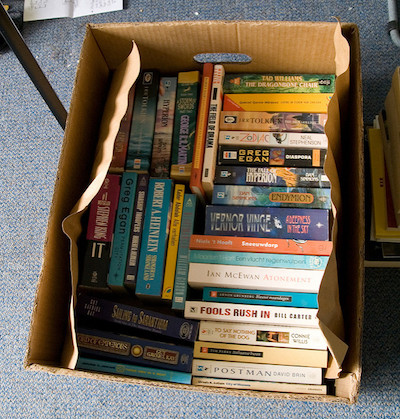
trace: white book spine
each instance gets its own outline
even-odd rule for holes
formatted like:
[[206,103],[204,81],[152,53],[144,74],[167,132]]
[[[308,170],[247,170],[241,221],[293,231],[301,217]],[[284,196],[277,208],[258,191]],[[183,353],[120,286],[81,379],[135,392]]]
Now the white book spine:
[[238,379],[256,381],[281,382],[303,384],[322,384],[322,368],[278,365],[234,362],[219,361],[198,359],[194,359],[192,366],[192,375],[196,376],[220,378],[231,379]]
[[289,326],[319,328],[317,315],[318,309],[269,306],[264,306],[240,304],[216,303],[212,302],[192,301],[186,301],[184,316],[189,319],[206,320],[244,323],[285,325]]
[[190,263],[189,267],[188,280],[189,285],[194,288],[211,287],[234,288],[279,291],[318,293],[324,270],[310,270],[260,267],[241,266],[203,263]]
[[257,325],[245,323],[236,323],[209,321],[201,321],[199,331],[199,340],[212,342],[242,344],[262,346],[296,348],[322,350],[327,350],[327,345],[325,337],[319,328],[302,328],[272,325]]

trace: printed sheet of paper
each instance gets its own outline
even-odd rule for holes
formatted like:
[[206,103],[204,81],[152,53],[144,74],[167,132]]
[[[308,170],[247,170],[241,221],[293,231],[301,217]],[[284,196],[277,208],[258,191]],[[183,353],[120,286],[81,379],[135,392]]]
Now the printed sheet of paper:
[[67,17],[76,17],[114,11],[121,10],[123,9],[123,0],[25,0],[24,5],[24,12],[23,21],[29,21]]

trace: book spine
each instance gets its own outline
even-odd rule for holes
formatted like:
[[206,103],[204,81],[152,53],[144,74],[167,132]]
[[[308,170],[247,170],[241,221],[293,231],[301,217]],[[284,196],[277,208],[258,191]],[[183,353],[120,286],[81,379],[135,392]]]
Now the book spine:
[[327,350],[327,346],[325,338],[323,334],[319,328],[302,328],[273,325],[258,325],[246,323],[239,323],[208,321],[201,321],[200,324],[198,340],[225,343],[232,343],[253,345],[260,346],[269,346],[295,348],[312,349]]
[[193,359],[192,376],[232,379],[240,379],[244,380],[302,384],[309,384],[322,385],[322,368],[304,367],[281,365],[258,364],[209,360]]
[[189,263],[221,264],[224,265],[249,266],[272,268],[277,268],[323,270],[327,267],[329,256],[318,256],[299,254],[260,253],[232,251],[199,250],[193,249],[190,252]]
[[124,285],[128,289],[134,291],[136,286],[137,273],[143,227],[147,193],[148,191],[149,175],[140,173],[139,172],[137,181],[136,194],[133,213],[133,217],[129,241],[128,251],[126,263]]
[[178,75],[178,83],[176,101],[174,124],[170,175],[175,180],[189,183],[191,173],[193,153],[196,125],[199,96],[200,78],[200,71],[191,71],[189,72],[180,72]]
[[215,206],[209,205],[206,208],[205,227],[204,234],[208,235],[241,236],[272,238],[290,239],[299,240],[329,240],[329,211],[320,209],[275,208],[267,207]]
[[310,133],[284,132],[266,132],[244,131],[220,131],[219,136],[219,145],[244,146],[261,146],[280,147],[303,148],[315,148],[328,149],[328,140],[326,134]]
[[221,111],[220,120],[220,130],[243,131],[271,131],[319,133],[324,133],[324,129],[327,119],[327,114],[319,113],[299,113],[277,112],[273,113],[269,112],[257,112]]
[[317,293],[288,292],[282,291],[273,291],[251,290],[225,288],[205,287],[203,290],[203,301],[212,302],[251,304],[271,306],[309,308],[318,309]]
[[181,227],[183,206],[184,202],[185,186],[181,184],[176,184],[175,186],[170,226],[170,231],[168,241],[167,253],[164,274],[162,294],[162,299],[167,300],[172,300],[176,268],[179,240]]
[[100,189],[90,204],[85,246],[85,250],[79,282],[80,287],[86,287],[103,291],[109,291],[107,284],[111,251],[111,246],[118,203],[120,187],[120,175],[107,174],[103,183]]
[[[317,309],[269,306],[263,306],[240,304],[193,301],[186,301],[184,314],[187,319],[219,321],[268,325],[278,325],[298,327],[303,327],[318,328]],[[279,363],[284,364],[284,362]]]
[[202,178],[204,154],[209,111],[212,82],[214,67],[213,63],[205,63],[203,66],[203,70],[200,95],[199,100],[199,106],[196,126],[194,146],[192,170],[189,184],[191,192],[197,195],[201,202],[205,204],[205,192],[202,183]]
[[292,269],[261,267],[245,266],[226,265],[203,263],[189,263],[188,284],[195,288],[219,286],[226,288],[236,288],[266,290],[317,293],[324,273],[322,270],[298,269]]
[[152,153],[150,172],[151,176],[162,178],[168,178],[170,171],[171,155],[172,141],[175,107],[177,83],[177,77],[161,77],[159,87],[155,126]]
[[222,145],[218,147],[218,165],[249,166],[276,166],[299,167],[323,167],[325,160],[327,151],[322,149],[279,148],[267,147],[246,147]]
[[147,367],[102,360],[88,358],[86,357],[78,357],[76,368],[77,369],[108,373],[108,374],[119,375],[169,382],[185,384],[190,384],[192,376],[191,373],[187,373],[157,368]]
[[218,236],[200,235],[192,234],[190,241],[190,249],[228,251],[266,253],[300,254],[326,256],[330,256],[332,249],[332,241],[320,241],[314,240],[300,241],[285,239],[273,239],[242,237],[228,236]]
[[124,116],[121,121],[120,127],[115,140],[113,155],[109,170],[112,173],[121,173],[124,171],[127,153],[129,139],[131,127],[133,108],[135,93],[135,85],[133,85],[129,92],[128,97],[128,101],[127,110]]
[[107,358],[113,361],[117,361],[160,368],[171,369],[176,371],[187,372],[191,371],[193,356],[193,349],[188,346],[184,346],[160,342],[99,330],[86,329],[82,328],[77,330],[76,336],[79,354],[90,357],[100,357]]
[[155,123],[159,82],[159,75],[158,71],[144,71],[140,75],[136,84],[135,99],[132,120],[132,125],[128,147],[127,158],[125,169],[129,171],[149,172],[152,149]]
[[326,113],[332,94],[320,93],[239,93],[229,94],[224,94],[223,111],[230,111],[271,112],[295,112]]
[[218,142],[220,115],[223,99],[223,89],[222,89],[225,72],[223,65],[215,65],[214,69],[211,96],[210,101],[207,130],[204,154],[202,182],[203,187],[208,198],[211,197],[213,186],[213,182],[218,151]]
[[137,280],[135,292],[137,296],[146,297],[161,297],[162,286],[168,235],[170,211],[173,182],[171,179],[164,179],[150,178],[149,185],[149,190],[147,200],[139,259]]
[[130,333],[137,333],[140,331],[160,335],[187,343],[194,342],[197,336],[199,326],[197,321],[185,319],[179,317],[157,312],[144,308],[125,304],[107,299],[81,294],[77,300],[76,309],[77,318],[86,323],[97,323],[100,325],[108,324],[115,328],[121,326]]
[[328,351],[271,347],[264,347],[247,345],[227,344],[208,342],[195,342],[194,349],[194,358],[207,359],[225,361],[265,364],[297,366],[323,368],[327,368]]
[[216,378],[192,377],[192,385],[195,385],[211,387],[219,387],[246,390],[255,390],[271,392],[308,394],[317,395],[327,395],[327,385],[315,385],[299,384],[281,383],[267,382],[244,380],[222,379]]
[[277,167],[224,166],[216,166],[216,170],[214,184],[229,184],[238,185],[261,186],[292,187],[305,187],[330,188],[330,181],[322,168]]
[[326,209],[331,209],[331,192],[329,188],[304,188],[282,187],[249,186],[247,185],[214,185],[212,200],[212,204],[219,205],[235,205],[248,206],[271,207],[313,208]]
[[335,74],[233,74],[227,74],[224,84],[224,91],[227,93],[333,93],[335,90]]
[[124,172],[122,176],[121,182],[119,202],[116,217],[115,225],[108,279],[107,283],[111,290],[118,292],[126,292],[124,285],[126,263],[129,247],[129,239],[131,230],[138,174],[133,172]]

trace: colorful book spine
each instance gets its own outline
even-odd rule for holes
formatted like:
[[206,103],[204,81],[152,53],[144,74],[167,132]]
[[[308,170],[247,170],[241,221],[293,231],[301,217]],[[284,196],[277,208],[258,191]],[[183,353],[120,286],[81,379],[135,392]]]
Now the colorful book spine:
[[150,178],[148,192],[140,252],[136,288],[135,292],[137,296],[144,297],[161,297],[164,270],[169,226],[170,209],[171,205],[173,188],[173,181],[169,179]]
[[220,120],[220,130],[243,131],[271,131],[319,133],[324,133],[324,129],[327,119],[327,113],[299,113],[277,112],[273,113],[265,112],[255,112],[221,111]]
[[199,235],[193,234],[190,240],[190,249],[223,251],[242,252],[267,253],[298,254],[326,256],[330,256],[333,246],[331,241],[326,241],[308,240],[308,241],[284,239],[252,238],[248,237],[222,236]]
[[128,101],[127,110],[124,116],[121,121],[120,127],[115,140],[113,155],[109,170],[112,173],[121,173],[124,171],[130,134],[132,118],[134,100],[135,94],[135,85],[133,85],[129,92],[128,97]]
[[301,240],[329,240],[329,210],[314,209],[257,207],[227,206],[222,206],[206,205],[205,227],[204,234],[208,235],[239,236],[288,239]]
[[285,291],[295,292],[318,293],[320,285],[324,272],[320,270],[275,268],[213,264],[203,263],[189,263],[188,284],[194,288],[213,287],[236,288],[262,290]]
[[203,301],[212,302],[247,304],[251,304],[271,306],[278,306],[306,308],[318,309],[317,293],[288,292],[280,291],[270,291],[254,290],[236,289],[209,287],[205,287],[203,290]]
[[301,328],[276,325],[260,325],[245,323],[237,323],[214,321],[201,321],[198,340],[225,343],[247,344],[252,345],[310,349],[327,350],[327,344],[324,336],[319,328]]
[[172,300],[176,268],[178,249],[182,218],[185,190],[185,185],[177,184],[175,186],[171,217],[166,260],[164,274],[162,294],[162,299],[168,300]]
[[264,347],[247,345],[227,344],[208,342],[195,342],[194,349],[194,358],[207,359],[225,361],[265,364],[297,366],[321,368],[326,368],[328,359],[328,351],[271,347]]
[[154,135],[153,142],[152,154],[150,172],[151,176],[162,178],[168,178],[170,171],[172,141],[175,109],[177,82],[177,77],[161,77],[158,93],[158,97]]
[[188,346],[178,345],[130,336],[99,330],[95,330],[82,328],[77,329],[76,337],[79,354],[88,357],[99,357],[121,362],[160,368],[170,369],[183,372],[191,372],[193,356],[193,349]]
[[147,367],[102,360],[88,358],[86,357],[78,357],[76,369],[93,371],[106,373],[116,375],[120,375],[154,380],[184,384],[190,384],[192,376],[191,373],[187,373],[157,368]]
[[252,73],[240,74],[227,74],[224,84],[224,91],[227,93],[333,93],[335,90],[335,74],[250,74]]
[[133,172],[124,172],[122,175],[119,200],[115,223],[111,257],[108,279],[108,287],[115,292],[126,292],[124,285],[126,265],[129,247],[129,241],[133,216],[136,190],[138,174]]
[[278,148],[268,147],[246,147],[222,145],[218,148],[218,165],[249,166],[277,166],[300,167],[323,167],[326,157],[327,151],[323,149]]
[[213,63],[204,63],[203,68],[201,86],[195,136],[193,155],[193,161],[191,175],[189,184],[191,192],[197,195],[201,202],[205,204],[205,192],[202,183],[203,164],[206,138],[210,100],[214,67]]
[[103,183],[100,189],[90,204],[89,215],[86,237],[84,258],[80,275],[79,283],[80,287],[87,287],[101,291],[109,291],[107,283],[111,253],[111,246],[118,203],[120,187],[120,175],[107,174]]
[[159,83],[159,73],[156,71],[143,71],[140,75],[136,83],[136,87],[135,98],[130,136],[128,147],[127,158],[125,169],[131,171],[148,172],[150,168],[156,114]]
[[199,326],[197,321],[190,320],[163,313],[156,312],[142,307],[125,304],[119,302],[82,294],[77,299],[76,309],[77,318],[85,324],[96,325],[103,327],[107,325],[114,330],[118,329],[130,334],[136,334],[142,332],[147,335],[150,334],[161,335],[169,340],[181,341],[189,343],[195,341],[197,336]]
[[275,147],[308,148],[315,148],[328,149],[328,140],[326,134],[312,133],[284,132],[266,132],[244,131],[221,131],[219,134],[219,144],[222,145],[245,146],[268,146]]
[[178,73],[178,81],[174,122],[171,164],[170,176],[175,180],[189,183],[191,174],[197,115],[199,97],[200,75],[200,71],[191,71],[187,72],[182,72]]
[[248,206],[271,207],[315,208],[324,209],[331,209],[331,191],[327,188],[304,188],[282,187],[249,186],[245,185],[215,185],[214,188],[211,203],[217,205],[235,205]]
[[232,379],[240,379],[245,380],[303,384],[311,384],[322,385],[323,373],[322,368],[280,365],[247,363],[194,359],[192,369],[192,376]]
[[215,65],[214,69],[211,96],[210,101],[207,130],[204,154],[202,180],[202,184],[206,194],[210,198],[211,196],[215,171],[215,167],[218,151],[218,141],[220,116],[223,100],[223,89],[222,89],[225,72],[223,65]]
[[243,166],[221,166],[216,166],[216,170],[214,184],[229,184],[238,185],[261,186],[303,187],[330,188],[330,181],[322,168],[277,167],[267,167],[263,166],[259,167]]
[[175,275],[172,304],[172,309],[182,311],[184,310],[185,302],[187,297],[189,261],[189,245],[190,239],[195,229],[195,221],[198,197],[194,194],[185,194],[182,215],[181,229],[180,233],[178,250]]
[[236,93],[232,94],[224,93],[223,111],[230,111],[271,112],[299,112],[322,113],[326,113],[332,94],[320,93]]
[[246,266],[277,268],[323,270],[326,268],[329,256],[321,256],[298,254],[261,253],[230,251],[198,250],[192,249],[190,252],[189,263],[201,263]]
[[325,395],[329,393],[326,385],[314,385],[302,384],[282,383],[258,381],[226,379],[224,379],[205,377],[192,377],[192,385],[204,386],[218,388],[227,388],[241,390],[254,390],[270,392],[289,393],[320,395]]
[[144,173],[139,173],[137,181],[136,193],[131,230],[130,235],[128,251],[126,263],[124,286],[134,292],[136,285],[137,273],[141,241],[143,228],[147,194],[149,181],[149,175]]

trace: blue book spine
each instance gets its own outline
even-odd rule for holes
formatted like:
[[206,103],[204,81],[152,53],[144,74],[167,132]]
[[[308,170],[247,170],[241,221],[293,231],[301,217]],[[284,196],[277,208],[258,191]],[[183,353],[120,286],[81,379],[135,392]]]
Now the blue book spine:
[[194,194],[185,194],[183,208],[181,226],[175,275],[172,304],[172,309],[184,311],[188,284],[189,256],[189,248],[190,238],[193,233],[194,229],[197,201],[197,196]]
[[308,209],[286,208],[230,206],[223,206],[209,205],[206,207],[205,228],[204,235],[234,236],[276,238],[300,240],[319,240],[324,241],[329,240],[329,210],[317,209]]
[[132,365],[123,363],[109,361],[93,359],[85,357],[79,357],[75,368],[82,370],[86,370],[134,377],[169,382],[184,384],[190,384],[192,375],[188,373],[157,368],[153,368],[149,367]]
[[171,179],[163,179],[151,178],[149,184],[141,246],[140,250],[137,281],[136,288],[136,295],[142,297],[161,297],[163,281],[163,277],[167,244],[169,224],[169,214],[172,200],[173,182]]
[[255,290],[237,289],[223,288],[205,287],[203,290],[203,301],[212,302],[250,304],[273,306],[282,306],[304,308],[318,308],[317,293],[303,293],[279,291],[265,291]]
[[133,211],[135,198],[135,194],[137,182],[137,173],[131,172],[124,172],[122,176],[118,207],[116,217],[110,265],[108,279],[108,286],[113,290],[118,292],[125,291],[124,282],[126,262],[129,244],[129,240],[133,215]]
[[272,207],[308,208],[319,209],[331,209],[331,193],[330,188],[305,188],[283,187],[272,187],[239,185],[215,185],[213,191],[212,200],[212,204],[221,205],[238,205],[249,206]]
[[189,263],[203,263],[244,266],[267,267],[304,269],[323,270],[327,267],[329,256],[320,256],[296,254],[284,254],[262,253],[241,252],[221,251],[195,250],[190,250]]

